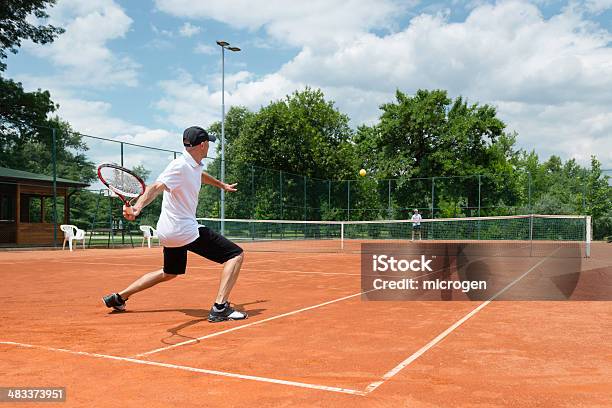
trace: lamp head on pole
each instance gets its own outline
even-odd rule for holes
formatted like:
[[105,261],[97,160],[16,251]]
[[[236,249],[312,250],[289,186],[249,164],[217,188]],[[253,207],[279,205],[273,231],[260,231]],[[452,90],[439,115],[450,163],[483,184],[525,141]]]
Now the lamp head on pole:
[[225,47],[229,45],[229,43],[225,41],[219,40],[215,42],[221,47]]

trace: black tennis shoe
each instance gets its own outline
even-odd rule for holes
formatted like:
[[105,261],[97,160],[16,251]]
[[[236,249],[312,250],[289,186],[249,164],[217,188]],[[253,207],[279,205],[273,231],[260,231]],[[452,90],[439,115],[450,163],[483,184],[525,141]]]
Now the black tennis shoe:
[[209,313],[208,318],[208,322],[218,322],[230,320],[242,320],[248,317],[247,313],[233,309],[230,305],[230,301],[226,301],[223,309],[219,310],[213,305]]
[[114,293],[103,297],[103,300],[105,304],[108,308],[112,308],[115,310],[120,311],[124,311],[126,306],[125,301],[118,293]]

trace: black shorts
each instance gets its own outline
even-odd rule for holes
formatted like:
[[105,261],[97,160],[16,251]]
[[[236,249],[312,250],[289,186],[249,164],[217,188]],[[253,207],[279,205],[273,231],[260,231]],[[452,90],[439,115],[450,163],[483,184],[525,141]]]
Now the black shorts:
[[184,274],[186,269],[187,259],[187,251],[190,251],[217,263],[221,264],[243,253],[242,248],[226,238],[207,227],[200,226],[199,229],[199,237],[191,243],[181,247],[164,247],[164,265],[163,269],[164,273],[175,275]]
[[419,230],[421,229],[421,225],[413,224],[413,230]]

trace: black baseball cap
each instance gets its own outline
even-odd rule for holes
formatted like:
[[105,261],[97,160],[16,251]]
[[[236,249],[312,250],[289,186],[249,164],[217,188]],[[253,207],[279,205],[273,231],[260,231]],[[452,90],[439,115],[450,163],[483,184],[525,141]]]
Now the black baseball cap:
[[197,126],[193,126],[184,130],[183,135],[183,146],[188,147],[196,146],[206,141],[214,142],[216,141],[216,137],[208,134],[203,128]]

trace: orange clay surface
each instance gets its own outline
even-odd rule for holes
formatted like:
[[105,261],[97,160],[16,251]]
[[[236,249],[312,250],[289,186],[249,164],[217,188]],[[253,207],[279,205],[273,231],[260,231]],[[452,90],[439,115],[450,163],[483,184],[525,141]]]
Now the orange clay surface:
[[[249,320],[210,324],[205,319],[217,289],[220,266],[190,254],[187,275],[132,296],[126,313],[112,313],[103,306],[101,296],[122,289],[144,273],[161,267],[162,251],[158,249],[93,249],[69,251],[6,251],[0,253],[0,325],[0,387],[66,387],[67,401],[43,406],[218,407],[498,407],[612,407],[612,301],[525,302],[433,301],[378,302],[361,300],[359,253],[305,253],[247,252],[242,272],[231,298],[236,307],[249,312]],[[612,244],[594,243],[591,258],[583,260],[582,269],[608,283],[612,272]],[[18,403],[18,407],[41,406],[33,403]]]

